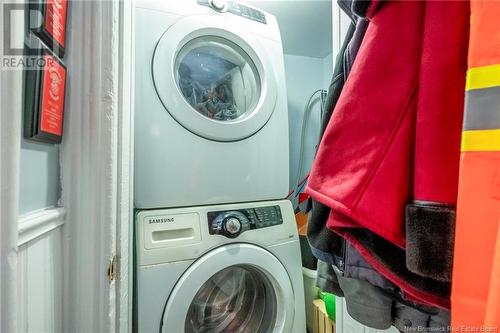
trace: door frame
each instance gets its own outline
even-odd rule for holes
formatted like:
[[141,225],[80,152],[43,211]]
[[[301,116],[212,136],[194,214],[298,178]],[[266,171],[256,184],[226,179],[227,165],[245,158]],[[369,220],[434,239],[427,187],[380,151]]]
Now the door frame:
[[[0,68],[0,209],[0,332],[17,332],[17,289],[18,269],[17,265],[18,259],[18,233],[20,170],[21,127],[23,105],[22,101],[23,95],[22,89],[23,71],[19,69],[10,69]],[[3,21],[0,25],[0,49],[2,59],[4,55],[4,46],[3,36],[8,35],[16,42],[24,41],[24,21],[14,15],[10,27],[6,27]],[[1,0],[0,5],[0,17],[4,18],[5,1]],[[19,1],[13,0],[8,2],[23,4]]]
[[73,1],[69,7],[68,15],[67,52],[65,58],[68,70],[69,82],[67,93],[63,142],[60,153],[62,194],[61,203],[67,210],[66,222],[63,229],[64,269],[63,331],[132,332],[133,260],[133,199],[133,95],[134,1],[114,1]]

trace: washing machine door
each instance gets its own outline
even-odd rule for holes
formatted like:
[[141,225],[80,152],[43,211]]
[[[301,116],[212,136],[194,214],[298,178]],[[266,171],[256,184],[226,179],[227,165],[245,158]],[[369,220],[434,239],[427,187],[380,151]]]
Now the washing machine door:
[[276,76],[268,54],[256,36],[244,31],[238,31],[239,25],[226,22],[223,18],[206,15],[196,15],[183,18],[167,29],[158,42],[153,57],[152,72],[155,89],[165,108],[178,123],[191,132],[207,139],[218,141],[237,141],[247,138],[261,129],[272,115],[277,99]]
[[181,277],[174,288],[166,303],[161,323],[160,331],[165,333],[176,332],[195,333],[193,332],[228,333],[243,332],[248,333],[291,332],[294,313],[294,297],[291,283],[285,268],[271,253],[257,246],[246,244],[233,244],[218,248],[206,254],[194,263]]

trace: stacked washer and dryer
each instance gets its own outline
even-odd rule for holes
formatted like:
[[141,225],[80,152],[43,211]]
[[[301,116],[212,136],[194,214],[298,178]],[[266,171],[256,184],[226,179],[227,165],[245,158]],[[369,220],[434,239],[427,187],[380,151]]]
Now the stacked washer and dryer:
[[137,1],[135,11],[136,43],[135,100],[135,164],[134,199],[136,211],[135,226],[135,246],[136,252],[134,325],[137,332],[305,332],[304,298],[299,243],[292,206],[285,198],[289,189],[288,122],[283,56],[280,33],[275,17],[250,6],[231,1],[211,0],[180,0],[176,1]]

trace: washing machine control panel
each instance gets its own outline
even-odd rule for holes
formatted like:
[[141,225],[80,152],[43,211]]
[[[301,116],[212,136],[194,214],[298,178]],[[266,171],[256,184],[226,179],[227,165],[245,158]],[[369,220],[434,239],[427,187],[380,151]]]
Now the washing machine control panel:
[[198,4],[209,7],[219,12],[228,12],[232,14],[265,24],[267,24],[266,18],[264,13],[260,11],[250,7],[238,3],[234,1],[216,0],[197,0]]
[[233,210],[208,212],[207,216],[209,225],[209,233],[213,235],[214,234],[222,235],[230,238],[234,238],[245,231],[258,229],[275,226],[283,223],[282,214],[278,205],[272,206],[252,208]]

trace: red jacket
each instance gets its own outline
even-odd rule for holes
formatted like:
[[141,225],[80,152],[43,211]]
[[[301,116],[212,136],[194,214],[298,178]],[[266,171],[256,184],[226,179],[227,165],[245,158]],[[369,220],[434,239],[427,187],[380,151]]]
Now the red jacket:
[[465,80],[469,10],[468,3],[463,1],[387,1],[369,14],[370,23],[352,70],[324,135],[311,171],[307,191],[312,197],[332,208],[327,226],[350,241],[378,271],[401,288],[410,298],[442,307],[449,307],[449,271],[451,267],[454,215],[457,187],[460,139]]

